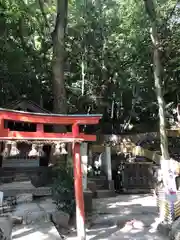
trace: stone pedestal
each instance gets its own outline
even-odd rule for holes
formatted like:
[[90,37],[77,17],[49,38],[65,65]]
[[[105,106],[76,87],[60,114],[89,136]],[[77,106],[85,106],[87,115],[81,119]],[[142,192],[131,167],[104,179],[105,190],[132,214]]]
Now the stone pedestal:
[[96,183],[92,181],[88,181],[87,186],[88,189],[92,192],[92,196],[95,197],[96,195],[97,188]]
[[93,212],[92,211],[92,192],[90,191],[86,191],[88,190],[84,191],[84,200],[85,214]]

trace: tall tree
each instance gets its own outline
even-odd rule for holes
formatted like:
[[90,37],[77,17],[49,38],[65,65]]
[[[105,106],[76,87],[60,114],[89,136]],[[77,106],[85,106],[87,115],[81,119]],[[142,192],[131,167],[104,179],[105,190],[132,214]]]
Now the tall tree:
[[155,87],[159,109],[159,113],[160,131],[160,137],[161,147],[162,157],[165,161],[170,159],[168,148],[168,140],[166,132],[166,124],[165,111],[165,107],[163,95],[162,90],[162,66],[160,57],[161,45],[158,35],[157,26],[157,19],[155,7],[153,0],[144,0],[146,11],[149,17],[151,24],[151,26],[150,33],[153,46],[153,61],[154,81]]
[[54,105],[53,103],[55,113],[67,113],[67,102],[65,84],[64,72],[65,60],[65,37],[67,22],[68,0],[57,0],[57,13],[55,27],[52,35],[53,43],[53,57],[52,62],[53,78],[53,82],[52,83],[53,87]]
[[[62,32],[61,37],[66,37],[65,43],[58,38],[59,24],[54,33],[54,46],[52,42],[51,32],[55,29],[55,20],[59,20],[63,30],[63,14],[66,19],[67,13],[62,10],[62,14],[57,14],[63,7],[57,8],[57,0],[33,0],[29,1],[9,0],[0,0],[0,31],[1,35],[0,42],[0,85],[0,105],[5,104],[14,100],[20,99],[22,95],[26,94],[28,98],[38,103],[43,98],[43,106],[53,112],[52,101],[54,97],[54,111],[59,112],[66,110],[66,96],[68,104],[68,111],[72,113],[78,112],[84,113],[91,109],[92,113],[100,112],[105,114],[109,127],[103,128],[111,132],[111,126],[109,119],[113,100],[115,101],[114,114],[115,119],[111,120],[117,122],[117,132],[124,131],[124,120],[134,126],[137,131],[137,123],[141,131],[153,130],[149,120],[154,124],[157,120],[157,114],[158,106],[154,90],[153,75],[150,68],[151,62],[150,55],[152,51],[147,18],[147,14],[142,11],[144,7],[144,1],[126,0],[95,1],[91,0],[73,0],[68,2],[68,32],[67,36]],[[178,17],[180,11],[178,7],[173,14],[173,21],[167,21],[167,16],[172,16],[172,10],[176,0],[157,0],[158,23],[161,34],[159,34],[162,44],[161,59],[164,70],[163,79],[163,93],[166,104],[176,102],[180,99],[179,66],[179,54],[177,47],[180,43],[180,23],[174,19]],[[65,73],[68,78],[64,80],[64,68],[59,63],[62,59],[67,57],[69,69]],[[56,47],[63,49],[64,57]],[[52,55],[53,57],[53,68],[56,74],[52,74]],[[164,23],[166,23],[166,33],[163,33]],[[58,81],[53,81],[54,93],[52,93],[52,79]],[[62,0],[58,4],[64,4]],[[66,86],[67,96],[65,90],[64,85]]]

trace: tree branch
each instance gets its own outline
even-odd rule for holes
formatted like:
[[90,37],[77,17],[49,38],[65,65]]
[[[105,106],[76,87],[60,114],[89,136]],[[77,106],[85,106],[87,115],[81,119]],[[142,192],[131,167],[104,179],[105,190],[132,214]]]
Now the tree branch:
[[145,8],[148,15],[151,21],[155,22],[156,20],[156,13],[155,8],[153,2],[148,0],[144,0]]
[[50,24],[49,26],[48,20],[46,14],[44,10],[44,0],[39,0],[38,3],[39,1],[39,6],[43,17],[45,22],[46,27],[49,29],[50,29]]

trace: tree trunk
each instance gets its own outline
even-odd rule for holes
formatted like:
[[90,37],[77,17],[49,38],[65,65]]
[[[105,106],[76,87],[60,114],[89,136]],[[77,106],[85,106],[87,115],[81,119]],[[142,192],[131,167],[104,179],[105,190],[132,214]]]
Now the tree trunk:
[[57,113],[66,114],[67,112],[67,102],[65,84],[64,74],[65,54],[65,36],[67,21],[68,1],[69,0],[57,0],[57,14],[55,27],[54,31],[52,35],[53,43],[53,57],[52,62],[53,80],[52,84],[53,90],[54,102],[53,107],[54,105],[54,112]]
[[[144,0],[146,10],[151,22],[151,37],[154,50],[153,51],[153,62],[154,76],[155,86],[157,98],[159,109],[160,134],[161,151],[162,155],[161,162],[161,180],[163,183],[163,187],[165,192],[167,192],[172,202],[173,201],[177,198],[177,194],[173,194],[176,193],[177,189],[175,178],[175,170],[173,166],[172,168],[171,162],[172,162],[169,155],[168,146],[168,140],[166,132],[165,106],[163,97],[161,84],[162,78],[162,69],[160,55],[160,43],[157,30],[157,22],[156,13],[153,0]],[[164,208],[160,206],[160,218],[161,218],[163,222],[165,219]],[[172,200],[172,195],[173,197],[174,200]]]
[[159,46],[158,48],[159,43],[157,35],[157,32],[155,24],[153,22],[152,27],[152,40],[153,38],[155,42],[153,42],[154,47],[153,58],[154,76],[155,85],[156,93],[159,109],[159,113],[160,131],[160,136],[161,150],[162,156],[164,160],[169,160],[170,158],[168,148],[168,140],[166,132],[166,125],[165,110],[165,106],[162,92],[161,81],[161,68],[162,70],[161,64],[159,50]]
[[144,0],[146,10],[151,22],[151,31],[150,31],[153,47],[154,48],[153,53],[153,64],[155,88],[156,92],[159,109],[159,113],[160,131],[160,137],[161,147],[162,159],[167,160],[171,159],[170,158],[168,148],[168,140],[166,132],[166,127],[165,110],[165,106],[162,92],[161,83],[161,77],[162,69],[160,57],[160,42],[158,37],[157,28],[156,13],[153,0]]
[[[52,85],[54,101],[53,102],[53,109],[55,113],[63,114],[67,114],[67,101],[65,83],[64,73],[65,57],[65,38],[67,22],[68,2],[68,0],[57,0],[57,13],[55,27],[53,33],[52,32],[53,50],[52,66],[53,78]],[[50,162],[54,164],[60,164],[57,162],[66,160],[66,156],[62,155],[57,157],[53,156],[53,147],[51,150],[51,155]],[[63,132],[67,131],[65,126],[61,126],[55,125],[54,127],[54,131],[57,132]]]

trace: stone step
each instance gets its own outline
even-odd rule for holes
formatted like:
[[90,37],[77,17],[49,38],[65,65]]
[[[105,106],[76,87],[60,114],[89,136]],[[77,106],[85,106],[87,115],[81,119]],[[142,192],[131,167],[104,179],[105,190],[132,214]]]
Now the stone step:
[[115,192],[116,191],[104,189],[102,190],[97,190],[96,193],[96,198],[105,198],[114,197],[116,195]]
[[28,181],[29,179],[29,177],[25,174],[16,174],[14,181],[19,182],[24,181]]
[[93,194],[93,197],[96,197],[97,194],[95,193],[99,190],[111,190],[112,192],[116,191],[114,189],[114,182],[113,180],[109,181],[107,180],[102,183],[101,182],[99,183],[100,182],[97,183],[93,181],[88,181],[88,182],[87,186],[89,190],[91,190]]
[[93,177],[88,177],[88,179],[95,180],[95,179],[99,179],[106,180],[108,178],[105,176],[91,176]]
[[107,189],[105,185],[103,184],[104,185],[100,184],[96,184],[96,189],[99,190]]
[[14,176],[10,175],[12,176],[6,176],[0,177],[1,184],[2,183],[10,183],[14,181]]
[[36,196],[48,196],[52,194],[51,192],[51,188],[49,187],[42,187],[36,188],[32,185],[30,181],[26,181],[22,182],[17,182],[7,183],[0,185],[0,191],[4,192],[4,196],[16,196],[17,194],[30,193]]
[[95,182],[97,186],[98,185],[105,185],[106,187],[107,183],[107,180],[105,179],[93,178],[95,179],[91,178],[88,178],[88,182]]
[[28,160],[20,159],[16,160],[18,159],[7,159],[2,162],[2,167],[5,168],[10,168],[8,167],[13,168],[13,167],[17,168],[16,167],[20,168],[29,167],[39,167],[39,160],[34,159]]

